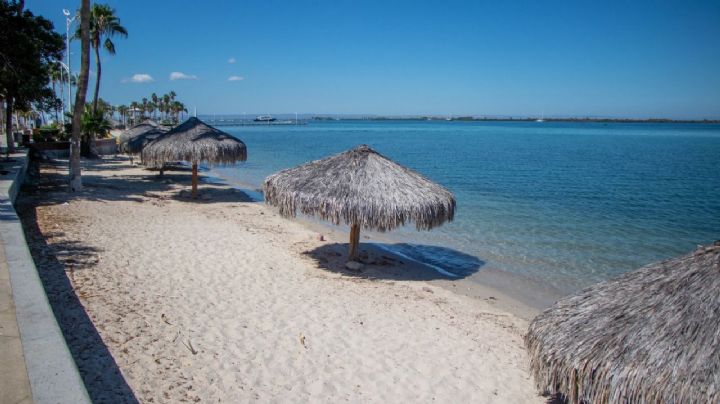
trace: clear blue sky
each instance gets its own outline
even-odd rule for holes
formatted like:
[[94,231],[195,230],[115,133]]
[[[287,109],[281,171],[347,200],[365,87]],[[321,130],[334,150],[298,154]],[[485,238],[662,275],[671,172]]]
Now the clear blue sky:
[[[508,115],[585,116],[701,118],[720,118],[720,1],[441,1],[282,1],[266,0],[232,1],[201,1],[109,0],[129,33],[128,39],[116,39],[117,56],[104,55],[101,97],[115,104],[128,103],[154,92],[176,91],[180,99],[200,113],[290,113]],[[66,32],[62,8],[79,8],[79,1],[27,0],[25,7],[54,21],[58,32]],[[151,75],[153,82],[135,83],[129,79],[138,74]],[[197,79],[170,80],[171,72],[179,72]],[[72,64],[79,67],[79,47],[75,42]],[[234,75],[244,79],[228,81]]]

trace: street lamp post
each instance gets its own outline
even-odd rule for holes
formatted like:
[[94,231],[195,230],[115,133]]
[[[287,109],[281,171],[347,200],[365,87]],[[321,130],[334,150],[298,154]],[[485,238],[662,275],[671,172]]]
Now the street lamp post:
[[72,80],[70,56],[70,40],[69,33],[71,24],[75,20],[77,16],[75,15],[70,18],[71,12],[67,9],[63,9],[63,13],[66,17],[66,57],[67,63],[66,67],[68,72],[68,109],[72,111],[72,87],[71,80]]

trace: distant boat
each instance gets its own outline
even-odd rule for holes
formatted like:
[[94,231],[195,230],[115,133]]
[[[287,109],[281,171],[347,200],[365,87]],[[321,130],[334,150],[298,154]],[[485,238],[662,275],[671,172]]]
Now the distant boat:
[[261,115],[263,116],[259,116],[254,119],[255,122],[271,122],[276,121],[276,118],[273,117],[269,115]]
[[541,117],[538,119],[536,119],[536,122],[545,122],[544,117],[544,113],[545,112],[541,113]]

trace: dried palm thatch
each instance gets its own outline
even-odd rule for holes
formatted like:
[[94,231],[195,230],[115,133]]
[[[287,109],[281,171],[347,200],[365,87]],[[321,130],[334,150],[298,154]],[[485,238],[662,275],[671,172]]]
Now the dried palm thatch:
[[149,143],[142,151],[143,160],[149,163],[158,166],[165,162],[182,161],[193,163],[205,162],[211,164],[230,164],[246,160],[247,156],[246,146],[242,141],[203,122],[192,116],[188,120]]
[[245,161],[247,157],[246,145],[240,140],[205,123],[194,117],[192,117],[180,125],[154,139],[143,148],[141,153],[144,163],[161,168],[165,162],[185,161],[191,163],[193,167],[193,197],[197,197],[197,165],[202,162],[213,164],[231,164],[241,161]]
[[168,131],[158,127],[157,127],[144,132],[129,139],[125,144],[122,151],[127,154],[140,154],[145,146],[163,134]]
[[159,125],[153,121],[148,120],[132,127],[124,131],[119,135],[117,140],[120,153],[128,153],[126,149],[128,141],[151,130],[156,129],[162,129]]
[[456,202],[453,194],[443,187],[429,180],[421,175],[390,160],[364,144],[348,151],[276,173],[266,178],[263,188],[266,203],[277,206],[283,216],[294,217],[298,209],[304,214],[318,216],[337,225],[344,223],[351,226],[350,259],[355,258],[360,228],[381,231],[388,231],[413,221],[418,230],[428,230],[454,218]]
[[713,245],[702,247],[685,256],[653,264],[591,287],[573,296],[563,299],[534,319],[525,340],[531,359],[531,367],[539,388],[547,393],[559,394],[572,403],[720,403],[720,240]]

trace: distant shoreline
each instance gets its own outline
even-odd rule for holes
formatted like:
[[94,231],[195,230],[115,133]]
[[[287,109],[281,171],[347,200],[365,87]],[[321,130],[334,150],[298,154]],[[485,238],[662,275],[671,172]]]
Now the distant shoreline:
[[[405,117],[386,117],[382,116],[372,117],[344,117],[340,118],[325,116],[314,116],[310,120],[323,121],[334,121],[338,120],[349,121],[421,121],[474,122],[537,122],[537,118],[515,118],[511,117],[505,118],[475,117],[469,116],[452,117],[448,118],[435,116]],[[720,124],[720,119],[714,120],[707,119],[701,120],[680,120],[660,118],[634,119],[630,118],[543,118],[543,122],[537,123],[552,122],[600,123],[666,123],[699,124]]]
[[397,121],[414,122],[427,121],[450,122],[535,122],[539,123],[556,122],[583,123],[621,123],[698,124],[720,124],[720,119],[680,119],[658,118],[601,118],[585,117],[581,118],[565,117],[542,118],[540,122],[537,117],[489,117],[467,116],[445,117],[437,115],[427,116],[385,116],[363,115],[321,115],[305,114],[297,118],[284,114],[278,114],[278,120],[273,122],[257,122],[252,119],[242,118],[235,114],[224,114],[222,115],[199,115],[208,123],[218,126],[232,126],[236,125],[253,126],[298,125],[303,125],[313,121]]

